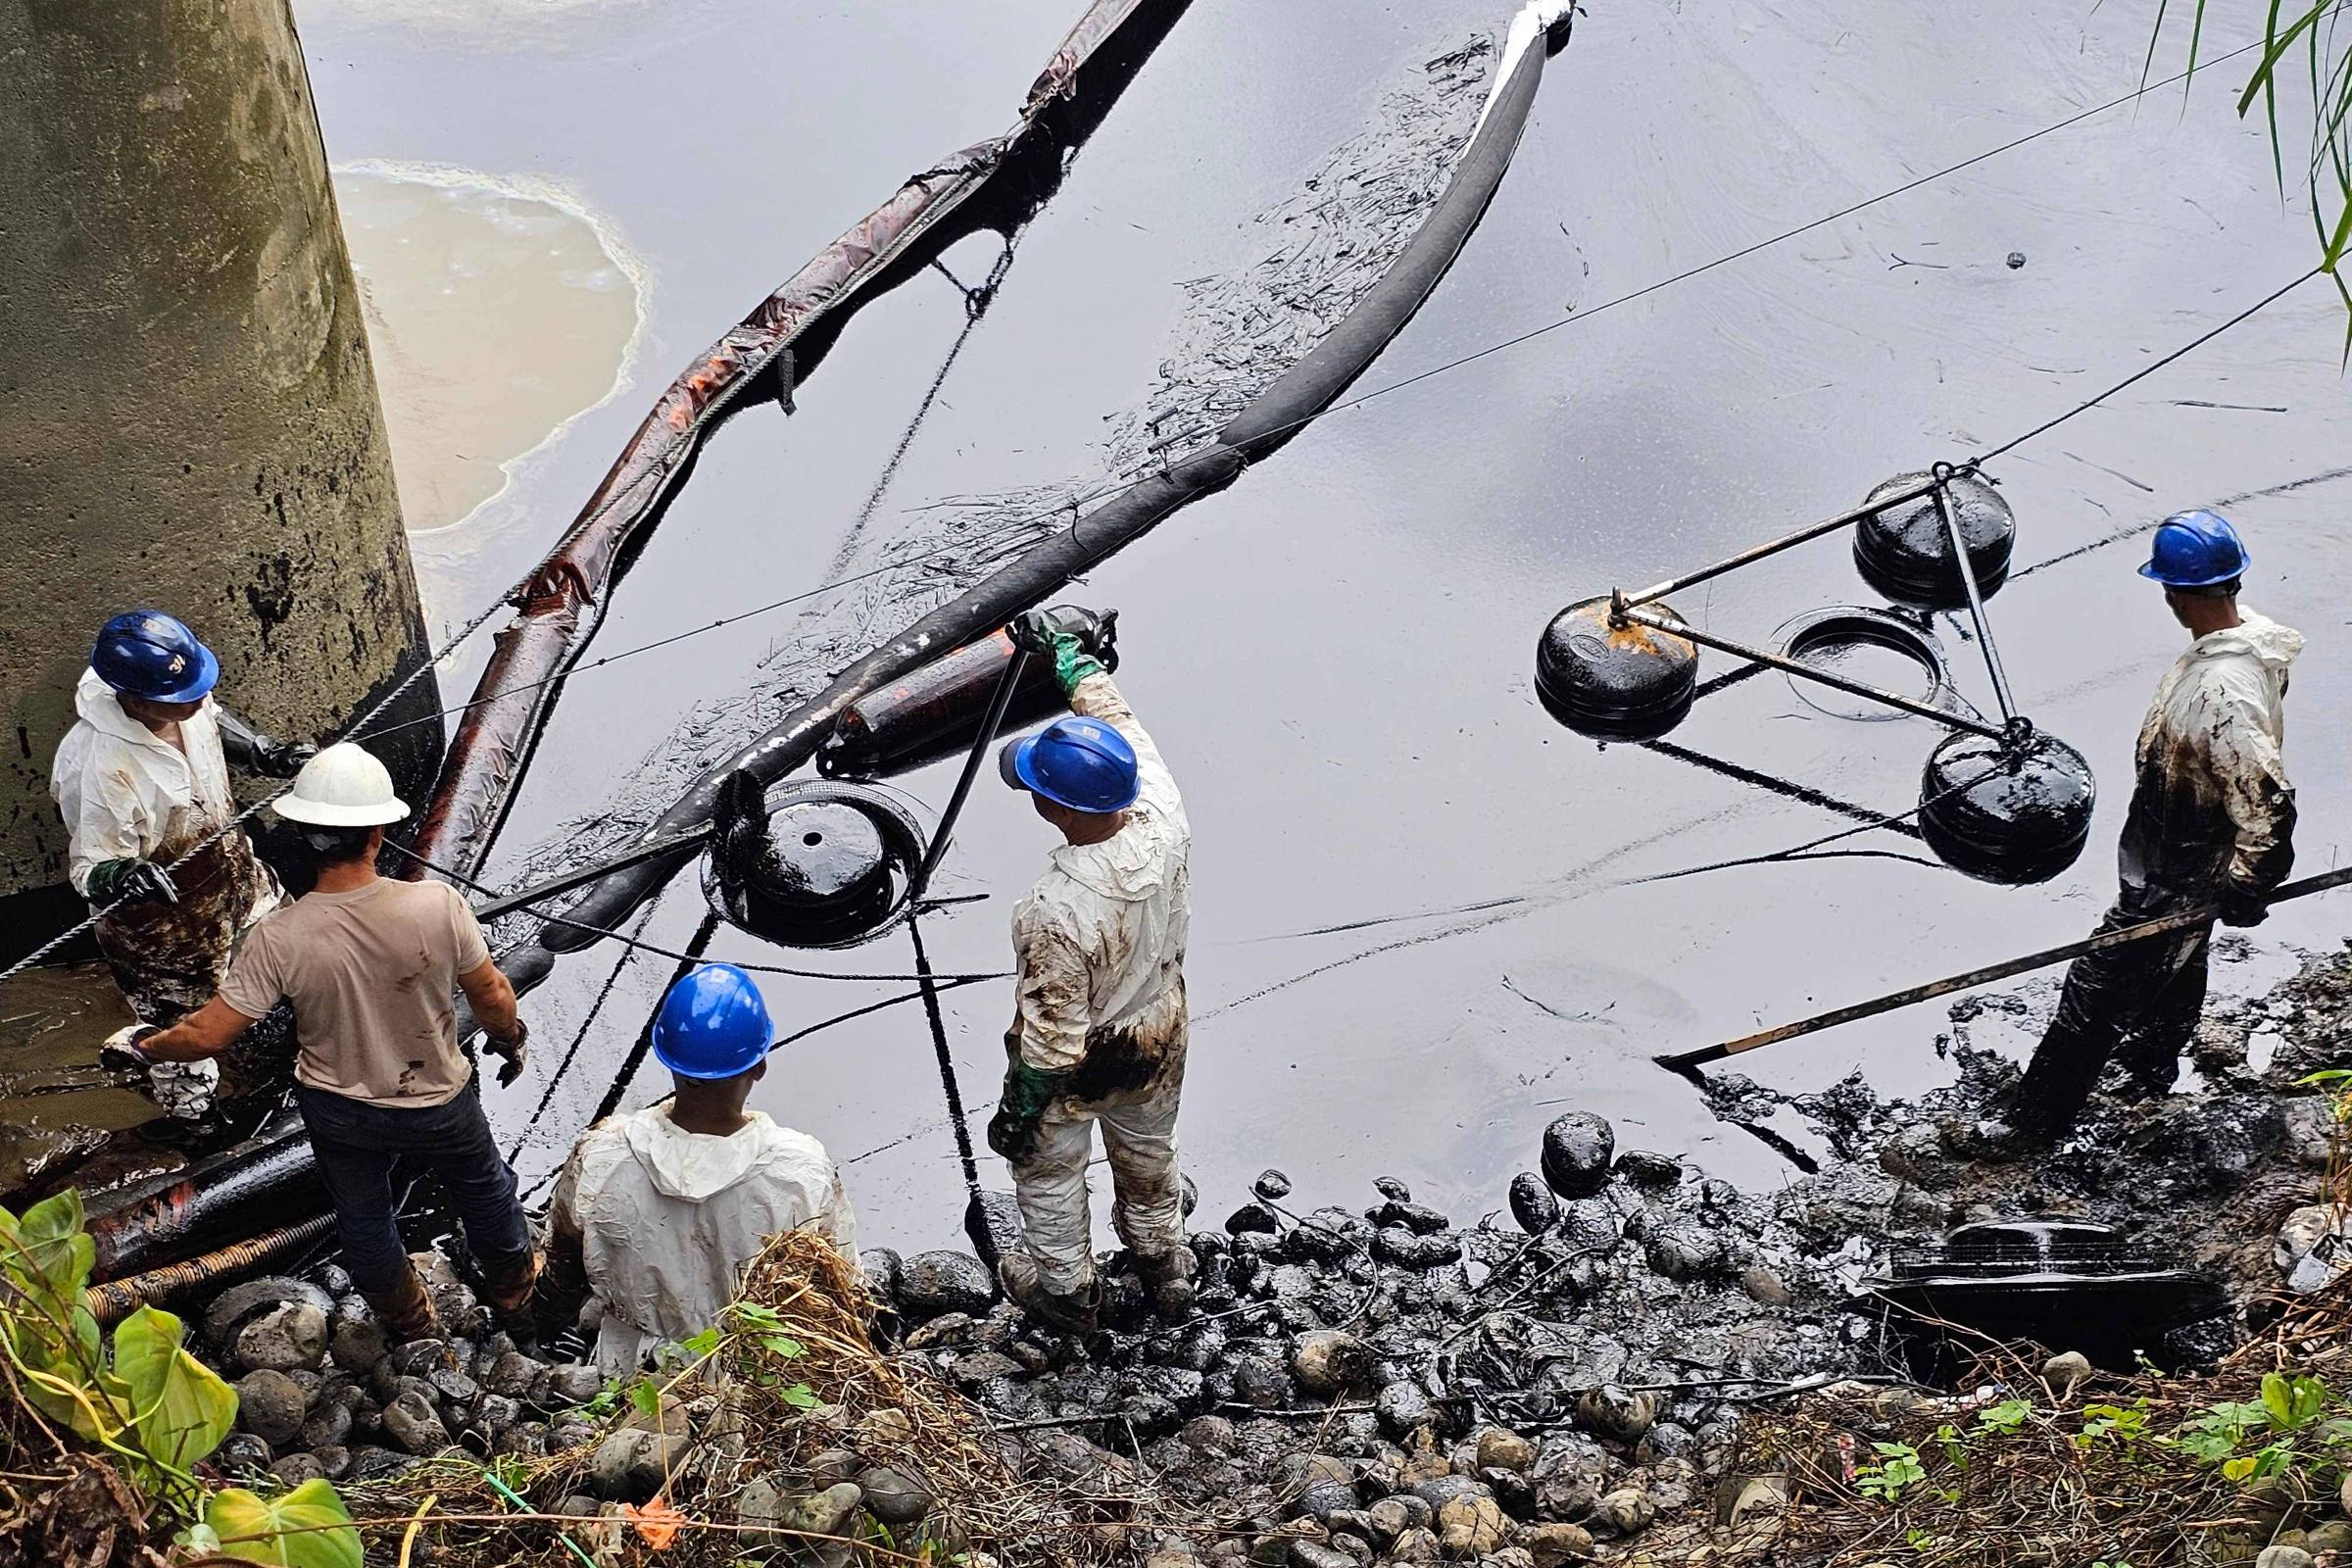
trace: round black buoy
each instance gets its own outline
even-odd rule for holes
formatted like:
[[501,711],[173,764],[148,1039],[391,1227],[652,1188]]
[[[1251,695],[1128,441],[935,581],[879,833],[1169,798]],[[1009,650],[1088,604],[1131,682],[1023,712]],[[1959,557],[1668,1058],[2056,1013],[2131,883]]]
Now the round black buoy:
[[[1856,524],[1853,550],[1857,569],[1871,586],[1893,601],[1955,610],[1967,604],[1966,588],[1958,572],[1948,531],[1933,495],[1921,495],[1875,510]],[[2015,515],[1993,485],[1973,473],[1957,473],[1948,482],[1948,494],[1983,597],[1990,598],[2007,579],[2014,542]],[[1864,504],[1918,488],[1932,477],[1925,471],[1897,475],[1875,488]]]
[[[1665,734],[1684,718],[1693,699],[1698,662],[1694,643],[1640,625],[1611,626],[1608,596],[1576,603],[1559,612],[1544,629],[1537,650],[1536,688],[1548,712],[1579,734],[1604,739],[1641,740]],[[1641,607],[1643,612],[1683,624],[1683,618],[1667,605],[1654,603]]]
[[804,785],[766,808],[746,811],[716,839],[705,872],[706,893],[722,915],[744,929],[788,947],[825,947],[860,940],[885,925],[902,906],[922,847],[919,830],[898,804],[862,786]]
[[2005,885],[2045,881],[2072,865],[2085,843],[2093,811],[2096,788],[2087,762],[2074,747],[2035,731],[2013,744],[1962,731],[1950,736],[1932,753],[1923,774],[1920,822],[1926,843],[1944,862],[1970,876]]

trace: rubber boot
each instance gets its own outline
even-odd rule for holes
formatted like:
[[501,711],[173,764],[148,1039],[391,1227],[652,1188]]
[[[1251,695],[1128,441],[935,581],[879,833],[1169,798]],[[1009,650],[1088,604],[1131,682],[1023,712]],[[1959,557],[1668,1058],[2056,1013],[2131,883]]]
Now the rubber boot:
[[430,1296],[413,1267],[401,1285],[388,1293],[362,1293],[378,1321],[388,1342],[395,1344],[439,1336],[439,1325]]
[[998,1276],[1007,1298],[1044,1325],[1066,1334],[1088,1336],[1097,1332],[1101,1298],[1099,1283],[1091,1281],[1079,1291],[1065,1294],[1049,1291],[1040,1277],[1036,1260],[1026,1252],[1011,1252],[1000,1258]]
[[506,1332],[526,1354],[535,1347],[539,1327],[534,1298],[541,1270],[541,1255],[535,1250],[481,1265],[485,1298],[497,1327]]
[[1196,1297],[1197,1257],[1189,1246],[1180,1244],[1163,1252],[1148,1256],[1136,1254],[1137,1270],[1146,1287],[1152,1291],[1158,1313],[1167,1322],[1180,1322],[1192,1314]]

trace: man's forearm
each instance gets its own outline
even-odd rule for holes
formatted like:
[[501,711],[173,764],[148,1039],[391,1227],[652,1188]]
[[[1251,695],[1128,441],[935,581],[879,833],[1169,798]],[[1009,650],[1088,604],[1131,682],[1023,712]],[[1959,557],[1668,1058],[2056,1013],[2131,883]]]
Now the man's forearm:
[[140,1038],[135,1045],[140,1055],[153,1062],[186,1062],[204,1060],[223,1054],[253,1021],[216,997],[180,1021],[157,1033]]
[[516,995],[511,983],[493,964],[485,963],[479,979],[461,977],[461,984],[475,1021],[494,1041],[513,1041],[519,1032]]

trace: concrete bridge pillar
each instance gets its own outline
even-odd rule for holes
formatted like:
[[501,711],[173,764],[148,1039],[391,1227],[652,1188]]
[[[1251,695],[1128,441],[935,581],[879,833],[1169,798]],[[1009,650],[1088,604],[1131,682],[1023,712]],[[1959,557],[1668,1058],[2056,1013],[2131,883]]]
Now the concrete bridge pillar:
[[[0,895],[57,894],[67,846],[45,784],[94,629],[112,612],[146,606],[180,615],[221,656],[223,697],[280,735],[314,737],[353,715],[423,661],[426,643],[368,344],[305,69],[286,0],[0,0]],[[423,722],[385,741],[382,753],[407,791],[420,791],[439,760],[440,727]],[[381,723],[431,711],[439,697],[427,674]]]

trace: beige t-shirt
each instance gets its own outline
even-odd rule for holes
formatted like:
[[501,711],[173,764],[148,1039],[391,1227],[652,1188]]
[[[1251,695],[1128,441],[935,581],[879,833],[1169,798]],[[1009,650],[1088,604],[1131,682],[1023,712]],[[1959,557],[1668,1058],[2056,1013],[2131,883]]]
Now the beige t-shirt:
[[310,1087],[385,1105],[416,1107],[444,1104],[466,1087],[472,1065],[456,1046],[454,998],[459,975],[478,967],[490,956],[478,923],[455,889],[438,881],[406,882],[380,878],[351,892],[313,892],[266,916],[251,930],[220,990],[221,1001],[247,1017],[260,1018],[282,997],[292,1003],[299,1045],[296,1078]]

